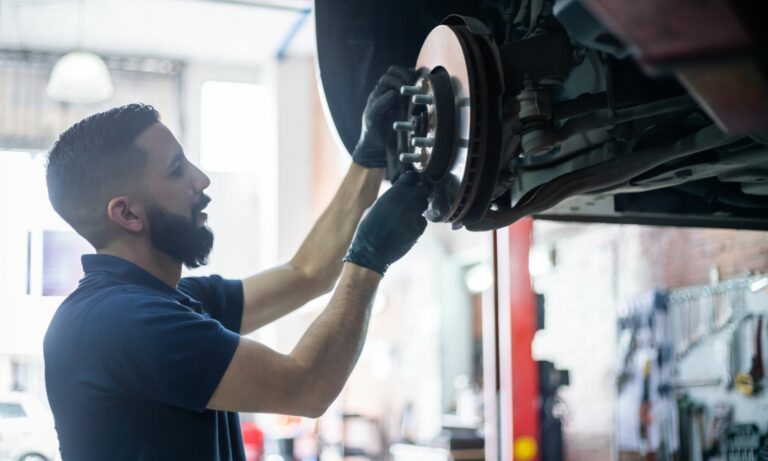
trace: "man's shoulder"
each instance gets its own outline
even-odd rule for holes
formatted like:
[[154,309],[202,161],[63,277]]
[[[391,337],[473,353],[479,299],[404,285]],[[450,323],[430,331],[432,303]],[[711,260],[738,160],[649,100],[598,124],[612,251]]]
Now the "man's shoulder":
[[88,280],[80,284],[77,289],[66,298],[57,310],[47,329],[44,341],[44,349],[46,361],[52,359],[61,360],[63,356],[69,364],[71,359],[84,356],[93,358],[109,350],[110,345],[120,342],[135,331],[134,325],[141,321],[141,316],[146,316],[149,311],[142,305],[150,305],[157,309],[174,309],[173,301],[147,288],[127,283]]
[[181,291],[186,293],[187,292],[207,291],[222,285],[225,283],[225,279],[216,273],[211,275],[201,276],[192,276],[182,277],[179,281],[177,288]]
[[180,292],[196,300],[206,303],[220,303],[225,301],[242,290],[242,281],[234,279],[226,279],[216,274],[205,276],[197,276],[185,277],[180,280],[177,288]]
[[228,329],[234,332],[239,332],[243,306],[243,289],[241,280],[233,279],[225,279],[218,275],[211,275],[203,277],[184,277],[179,283],[177,288],[182,293],[199,303],[203,311],[207,312],[211,317],[219,321]]
[[123,303],[135,303],[150,299],[152,302],[173,301],[173,296],[148,287],[114,278],[95,280],[87,280],[80,284],[61,305],[84,305],[90,307],[98,307],[110,309],[115,308],[120,308]]
[[177,308],[178,304],[170,295],[139,285],[114,279],[109,281],[99,280],[92,280],[81,283],[75,291],[66,298],[59,308],[51,325],[79,323],[83,329],[99,328],[109,325],[118,326],[138,315],[144,315],[148,313],[146,306],[151,306],[152,309]]

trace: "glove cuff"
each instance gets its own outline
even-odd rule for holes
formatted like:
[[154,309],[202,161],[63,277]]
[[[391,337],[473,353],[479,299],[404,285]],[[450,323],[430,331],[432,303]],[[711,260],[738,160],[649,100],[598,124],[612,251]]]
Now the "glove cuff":
[[377,155],[369,151],[363,147],[356,147],[352,154],[352,159],[354,163],[367,168],[387,168],[387,160],[386,155]]
[[356,251],[351,248],[343,259],[344,262],[349,262],[374,271],[383,276],[390,265],[377,262],[367,254]]

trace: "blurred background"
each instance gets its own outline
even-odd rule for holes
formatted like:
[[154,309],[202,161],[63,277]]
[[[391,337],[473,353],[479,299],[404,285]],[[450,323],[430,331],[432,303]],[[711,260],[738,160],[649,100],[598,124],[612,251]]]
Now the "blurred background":
[[[42,339],[53,312],[81,277],[80,255],[94,251],[54,213],[48,201],[44,177],[46,155],[59,133],[86,115],[135,101],[154,105],[184,147],[188,157],[211,177],[209,223],[217,238],[209,265],[184,275],[217,273],[230,278],[243,277],[289,259],[333,194],[350,161],[327,121],[317,81],[311,0],[0,0],[0,343],[0,459],[34,449],[42,459],[54,459],[56,451],[45,392]],[[483,330],[494,317],[493,234],[451,230],[449,225],[431,224],[415,249],[389,271],[377,296],[367,344],[347,386],[327,414],[316,420],[279,415],[241,415],[248,460],[336,460],[340,459],[413,460],[484,459],[487,405],[496,405],[496,395],[483,395],[489,352],[483,349]],[[761,232],[546,223],[534,222],[529,271],[547,309],[533,344],[534,357],[570,371],[568,379],[556,384],[548,411],[562,421],[565,458],[576,460],[613,459],[623,449],[638,453],[641,442],[622,435],[621,409],[640,402],[623,402],[617,380],[627,366],[620,338],[634,312],[653,311],[655,289],[673,290],[750,277],[767,269],[768,238]],[[282,352],[289,352],[328,300],[320,299],[254,334],[254,338]]]

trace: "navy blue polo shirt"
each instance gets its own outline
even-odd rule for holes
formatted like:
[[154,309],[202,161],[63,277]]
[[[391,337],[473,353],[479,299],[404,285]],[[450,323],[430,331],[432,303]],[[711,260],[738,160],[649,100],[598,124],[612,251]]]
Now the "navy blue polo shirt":
[[219,276],[183,278],[175,289],[129,261],[109,255],[85,255],[82,259],[85,275],[74,292],[65,300],[55,314],[45,336],[44,349],[46,385],[64,461],[143,460],[203,460],[240,461],[245,459],[238,415],[231,412],[207,410],[206,406],[230,362],[238,344],[243,301],[241,281],[223,279]]

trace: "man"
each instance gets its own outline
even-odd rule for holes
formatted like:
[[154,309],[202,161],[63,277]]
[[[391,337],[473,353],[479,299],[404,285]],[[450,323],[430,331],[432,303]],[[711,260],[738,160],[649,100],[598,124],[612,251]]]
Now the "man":
[[[136,104],[117,108],[86,118],[63,133],[50,152],[47,174],[50,199],[56,211],[97,249],[97,254],[83,256],[84,278],[56,312],[45,338],[46,383],[64,461],[185,459],[194,460],[244,460],[237,412],[269,412],[319,417],[338,395],[358,358],[365,336],[375,290],[388,266],[408,251],[425,229],[426,192],[414,173],[403,175],[374,205],[357,228],[362,214],[375,201],[386,163],[385,147],[398,99],[397,88],[414,80],[413,71],[393,67],[382,77],[367,101],[361,138],[353,153],[353,162],[335,196],[290,262],[238,282],[215,276],[180,279],[182,264],[192,268],[204,264],[214,241],[203,210],[210,200],[204,193],[210,179],[186,159],[181,147],[152,107]],[[243,336],[331,290],[337,284],[327,308],[313,323],[290,354],[283,355]]]

